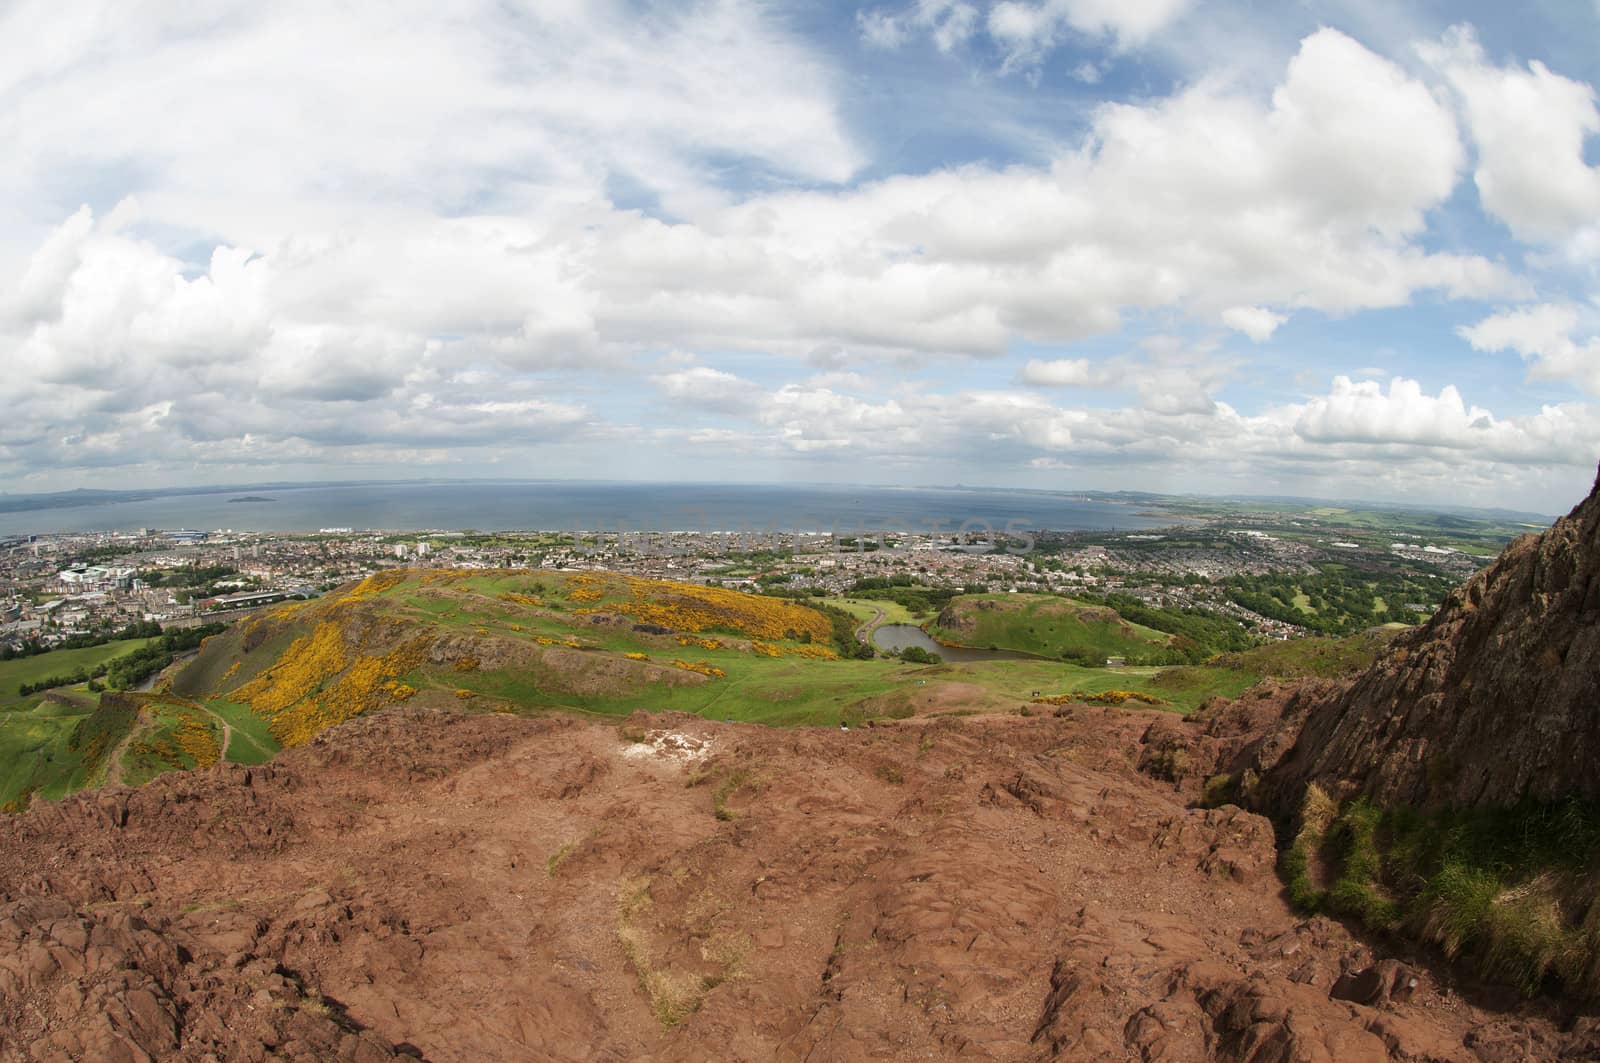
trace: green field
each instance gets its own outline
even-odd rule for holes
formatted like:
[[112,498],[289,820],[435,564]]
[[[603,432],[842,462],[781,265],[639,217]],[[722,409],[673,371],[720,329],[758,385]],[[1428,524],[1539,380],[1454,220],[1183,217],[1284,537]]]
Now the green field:
[[20,698],[20,686],[41,681],[52,677],[69,675],[81,670],[91,672],[100,665],[143,648],[156,640],[147,638],[113,641],[102,645],[77,649],[55,650],[47,653],[0,662],[0,706]]

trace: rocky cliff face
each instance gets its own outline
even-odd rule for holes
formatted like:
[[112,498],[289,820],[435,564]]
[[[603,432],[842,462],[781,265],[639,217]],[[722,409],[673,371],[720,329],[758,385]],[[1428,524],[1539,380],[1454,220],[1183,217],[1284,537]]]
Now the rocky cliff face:
[[[1268,792],[1289,803],[1313,781],[1336,796],[1364,792],[1382,803],[1428,808],[1484,808],[1571,796],[1600,797],[1600,502],[1600,479],[1588,498],[1543,534],[1525,536],[1511,543],[1496,562],[1454,593],[1428,624],[1396,640],[1388,653],[1348,688],[1325,692],[1320,703],[1287,713],[1276,738],[1259,747],[1259,766],[1268,770]],[[1300,727],[1293,745],[1282,742],[1284,728]]]

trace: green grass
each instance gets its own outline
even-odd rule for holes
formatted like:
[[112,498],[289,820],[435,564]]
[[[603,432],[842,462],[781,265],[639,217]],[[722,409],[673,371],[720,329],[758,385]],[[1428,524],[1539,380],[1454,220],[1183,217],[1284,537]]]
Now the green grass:
[[[1383,809],[1362,798],[1338,808],[1305,815],[1306,823],[1282,860],[1292,900],[1305,910],[1325,909],[1356,918],[1373,929],[1407,932],[1433,942],[1486,977],[1511,984],[1527,992],[1555,986],[1582,997],[1600,996],[1600,905],[1594,885],[1600,877],[1600,803],[1572,800],[1556,803],[1525,803],[1515,808],[1422,815],[1406,809]],[[1314,866],[1323,867],[1326,885],[1317,881]]]
[[20,810],[30,794],[55,801],[104,778],[108,755],[130,728],[135,714],[122,708],[107,706],[74,712],[33,697],[31,707],[0,710],[0,806]]
[[862,622],[870,621],[880,609],[884,615],[883,623],[896,624],[919,624],[931,614],[914,614],[902,604],[888,599],[878,600],[847,598],[829,598],[822,601],[845,610]]
[[[130,786],[140,786],[165,773],[178,770],[191,770],[197,766],[195,760],[179,747],[175,732],[180,722],[175,701],[152,696],[146,702],[147,711],[154,717],[152,726],[134,738],[125,749],[122,760],[123,783]],[[221,726],[209,716],[203,716],[219,749],[222,741]]]
[[72,778],[83,771],[82,755],[71,748],[71,739],[77,727],[88,716],[67,716],[40,712],[35,709],[0,711],[0,806],[15,808],[18,802],[25,803],[27,794],[36,793],[49,797],[65,796]]
[[[928,633],[939,641],[962,646],[1005,649],[1047,657],[1102,661],[1114,655],[1134,660],[1169,643],[1167,634],[1123,620],[1112,610],[1051,595],[987,594],[962,596],[952,600],[941,619],[958,616],[966,621],[959,626],[929,624]],[[983,608],[982,603],[993,603],[993,608]]]
[[1235,669],[1259,677],[1295,678],[1312,676],[1333,677],[1354,673],[1371,666],[1397,633],[1406,629],[1402,626],[1384,627],[1341,638],[1316,637],[1270,642],[1239,653],[1224,654],[1215,659],[1214,664],[1223,668]]
[[45,680],[52,677],[70,675],[80,670],[91,673],[96,667],[149,645],[154,639],[142,638],[111,642],[102,645],[78,649],[56,650],[38,655],[0,662],[0,706],[20,698],[20,686]]
[[205,701],[206,707],[229,724],[233,735],[225,758],[230,762],[245,765],[264,764],[282,747],[269,730],[269,722],[245,706],[223,699]]

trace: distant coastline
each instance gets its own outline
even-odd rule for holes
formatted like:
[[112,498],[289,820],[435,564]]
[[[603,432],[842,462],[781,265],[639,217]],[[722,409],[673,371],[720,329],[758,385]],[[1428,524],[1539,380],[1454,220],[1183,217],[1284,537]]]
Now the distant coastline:
[[263,496],[248,495],[226,499],[228,503],[267,503],[276,501],[276,499]]

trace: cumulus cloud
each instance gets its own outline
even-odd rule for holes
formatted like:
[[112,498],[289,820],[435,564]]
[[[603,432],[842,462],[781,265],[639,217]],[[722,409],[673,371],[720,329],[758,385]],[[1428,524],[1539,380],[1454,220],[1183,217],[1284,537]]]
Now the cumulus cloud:
[[[765,5],[705,2],[640,10],[616,0],[515,9],[481,0],[448,17],[426,7],[239,5],[154,13],[105,2],[81,19],[41,0],[23,0],[0,21],[0,356],[14,373],[0,425],[0,477],[46,476],[67,487],[86,469],[310,467],[317,462],[497,462],[566,451],[581,475],[586,444],[646,438],[744,457],[844,462],[866,448],[910,469],[955,466],[976,454],[993,470],[1171,464],[1173,454],[1231,469],[1256,460],[1290,470],[1323,460],[1386,475],[1494,460],[1557,463],[1555,440],[1593,438],[1590,408],[1556,405],[1530,416],[1488,415],[1451,392],[1347,382],[1293,407],[1235,409],[1243,360],[1203,341],[1224,327],[1261,344],[1297,313],[1343,315],[1430,298],[1527,299],[1528,285],[1495,258],[1463,251],[1428,228],[1469,165],[1453,111],[1419,78],[1333,28],[1299,41],[1270,92],[1205,77],[1165,95],[1095,106],[1077,133],[1024,162],[953,165],[879,176],[840,98],[849,81]],[[1158,35],[1188,10],[1181,2],[921,0],[860,15],[867,43],[890,49],[924,33],[948,51],[983,33],[1018,60],[1079,36],[1108,56]],[[1479,323],[1467,338],[1481,350],[1517,349],[1539,375],[1593,381],[1594,344],[1566,321]],[[1572,85],[1539,68],[1503,70],[1465,52],[1438,68],[1516,77],[1567,109],[1564,129],[1589,127]],[[1072,345],[1133,322],[1179,335],[1109,358]],[[1583,207],[1582,174],[1571,171],[1552,202],[1515,223],[1540,232]],[[1493,135],[1464,107],[1485,172]],[[642,406],[662,423],[633,424]]]
[[680,404],[708,409],[743,410],[750,408],[759,394],[759,387],[733,374],[705,366],[695,366],[655,376],[652,380],[665,396]]
[[1485,209],[1506,223],[1521,238],[1532,241],[1594,245],[1600,209],[1600,166],[1588,165],[1584,153],[1585,139],[1600,133],[1600,115],[1593,86],[1554,73],[1541,62],[1501,67],[1489,61],[1471,26],[1457,26],[1440,41],[1419,45],[1420,56],[1443,73],[1461,99],[1478,156],[1473,178]]
[[1274,332],[1287,320],[1286,316],[1261,307],[1232,307],[1222,311],[1221,320],[1226,326],[1247,336],[1252,340],[1259,343],[1270,339]]
[[1457,331],[1477,350],[1495,352],[1514,350],[1530,365],[1530,377],[1571,380],[1591,394],[1600,395],[1600,338],[1591,327],[1588,339],[1581,342],[1575,338],[1582,316],[1578,307],[1568,304],[1538,304],[1496,314]]
[[828,388],[794,383],[761,395],[749,429],[689,432],[697,442],[714,445],[736,439],[741,453],[762,457],[913,465],[934,457],[942,469],[1011,468],[1069,471],[1091,480],[1123,469],[1169,477],[1173,454],[1182,453],[1184,476],[1172,489],[1246,489],[1415,500],[1460,501],[1458,486],[1468,483],[1494,493],[1496,504],[1534,505],[1542,491],[1581,492],[1600,452],[1600,422],[1593,407],[1577,404],[1547,406],[1526,417],[1503,417],[1468,401],[1452,386],[1430,395],[1415,380],[1397,379],[1388,386],[1338,377],[1326,393],[1247,415],[1220,401],[1164,410],[1149,404],[1105,407],[1055,403],[1036,393],[990,390],[869,397],[845,395]]

